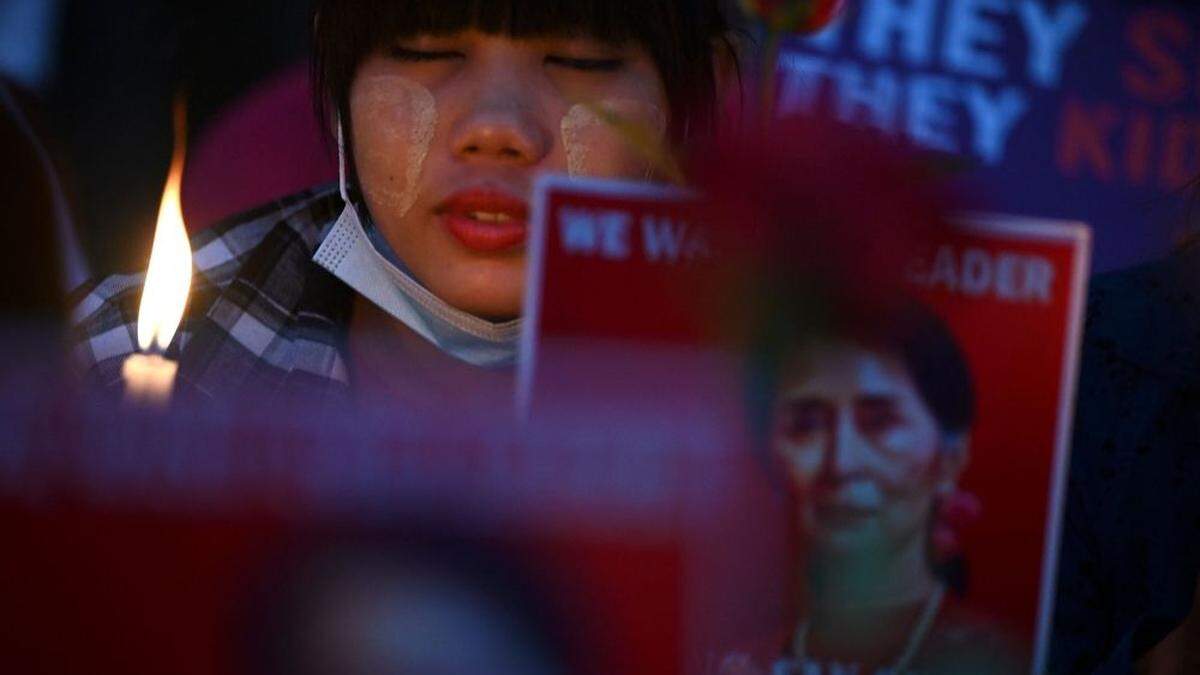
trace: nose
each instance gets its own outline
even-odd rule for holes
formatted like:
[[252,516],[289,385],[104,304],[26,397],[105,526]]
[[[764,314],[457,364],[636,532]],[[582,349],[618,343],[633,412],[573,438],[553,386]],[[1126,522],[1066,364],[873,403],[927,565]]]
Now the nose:
[[452,150],[460,160],[475,163],[517,166],[535,166],[548,154],[551,145],[548,134],[539,118],[536,93],[520,85],[518,75],[510,74],[506,77],[493,75],[493,81],[483,83],[477,96],[469,103],[458,123],[453,137]]
[[829,440],[825,455],[824,470],[827,476],[839,481],[845,480],[862,472],[865,468],[866,455],[869,451],[866,438],[861,434],[855,422],[852,410],[839,410],[833,436]]

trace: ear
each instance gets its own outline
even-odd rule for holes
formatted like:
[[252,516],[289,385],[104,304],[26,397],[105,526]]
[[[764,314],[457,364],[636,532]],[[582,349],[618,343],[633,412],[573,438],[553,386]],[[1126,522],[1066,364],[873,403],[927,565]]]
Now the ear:
[[938,495],[949,495],[955,491],[960,478],[968,463],[970,444],[970,434],[966,432],[952,434],[948,434],[943,439],[938,463],[935,490]]

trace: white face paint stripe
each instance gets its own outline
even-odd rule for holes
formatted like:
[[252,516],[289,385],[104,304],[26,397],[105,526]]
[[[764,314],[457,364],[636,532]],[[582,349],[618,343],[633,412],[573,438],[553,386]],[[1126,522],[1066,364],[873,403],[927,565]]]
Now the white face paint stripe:
[[561,131],[567,160],[568,174],[573,177],[586,175],[587,160],[592,146],[583,140],[583,129],[592,125],[602,123],[589,108],[581,104],[576,104],[570,109],[561,122]]
[[[407,150],[404,169],[405,182],[402,190],[397,193],[382,186],[372,186],[373,197],[385,199],[395,206],[395,213],[401,218],[407,215],[416,203],[420,190],[420,181],[427,158],[435,136],[439,116],[434,96],[427,88],[406,78],[395,75],[377,75],[356,86],[364,91],[356,97],[361,101],[371,103],[372,112],[387,111],[396,118],[407,121],[408,138],[404,139]],[[369,153],[371,148],[356,148],[356,153]],[[365,102],[359,106],[366,107]]]
[[419,84],[405,80],[410,89],[410,96],[414,123],[412,128],[406,174],[406,186],[401,198],[400,216],[407,215],[417,200],[421,175],[433,141],[439,117],[434,97],[428,89]]
[[[601,119],[586,104],[575,104],[563,118],[560,126],[569,176],[587,176],[603,174],[602,167],[596,166],[596,151],[602,139],[624,143],[617,131],[608,127],[608,123]],[[660,141],[665,135],[667,123],[662,110],[656,105],[635,99],[603,99],[597,107],[609,111],[634,123],[649,124]],[[598,134],[593,132],[608,129],[608,134]]]

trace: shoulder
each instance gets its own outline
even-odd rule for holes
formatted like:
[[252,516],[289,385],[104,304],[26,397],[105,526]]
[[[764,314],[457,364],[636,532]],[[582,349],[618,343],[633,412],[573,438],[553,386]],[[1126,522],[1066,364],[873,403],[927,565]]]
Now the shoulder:
[[1181,367],[1200,374],[1200,344],[1195,339],[1200,335],[1200,246],[1180,250],[1167,257],[1127,269],[1096,276],[1090,285],[1085,334],[1085,350],[1111,358],[1118,359],[1167,375],[1176,374]]
[[1194,450],[1198,419],[1194,412],[1200,373],[1200,251],[1193,249],[1122,271],[1097,276],[1091,284],[1060,551],[1052,663],[1064,670],[1095,667],[1101,663],[1121,663],[1127,668],[1131,657],[1129,637],[1138,631],[1143,615],[1176,616],[1178,601],[1192,597],[1181,584],[1194,583],[1197,564],[1195,534],[1200,505],[1191,487],[1200,476],[1200,458]]
[[[256,258],[264,257],[262,273],[268,273],[281,258],[312,257],[327,226],[336,218],[341,203],[335,186],[322,186],[291,195],[230,218],[192,237],[194,273],[187,312],[172,349],[177,349],[189,341],[191,320],[207,313],[214,302],[233,280],[246,273]],[[89,281],[72,293],[69,300],[71,329],[69,336],[74,367],[92,383],[111,386],[119,381],[119,369],[125,357],[137,351],[137,319],[144,273],[116,275]]]
[[248,258],[275,233],[285,233],[310,255],[315,252],[325,228],[336,218],[341,207],[341,200],[335,185],[326,185],[303,191],[230,218],[192,237],[193,259],[197,274],[219,285],[223,285],[233,278]]
[[1165,429],[1154,420],[1186,389],[1200,383],[1200,251],[1180,251],[1169,257],[1125,270],[1098,276],[1091,283],[1080,368],[1073,461],[1076,468],[1095,459],[1097,448],[1140,447],[1150,441],[1151,436]]

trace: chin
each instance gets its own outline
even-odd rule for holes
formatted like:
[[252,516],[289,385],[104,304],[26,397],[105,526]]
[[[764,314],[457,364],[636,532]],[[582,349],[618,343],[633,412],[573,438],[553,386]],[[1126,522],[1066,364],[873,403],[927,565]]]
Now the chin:
[[507,298],[499,298],[493,299],[485,298],[473,305],[461,306],[460,309],[480,318],[497,323],[506,322],[518,318],[522,315],[522,304],[520,300],[511,300]]
[[522,251],[508,257],[487,259],[450,253],[435,259],[445,261],[434,265],[418,278],[428,289],[444,302],[459,310],[489,321],[500,322],[518,318],[522,313],[525,284],[525,257]]
[[490,283],[475,281],[471,283],[455,284],[452,290],[439,294],[442,299],[455,308],[486,320],[497,322],[507,321],[521,316],[524,292],[523,283],[513,283],[509,280],[505,279]]
[[836,525],[824,524],[819,525],[811,532],[811,541],[815,549],[821,551],[826,555],[832,555],[837,557],[876,553],[884,543],[885,539],[879,529],[872,524],[864,523],[852,527],[840,522]]

